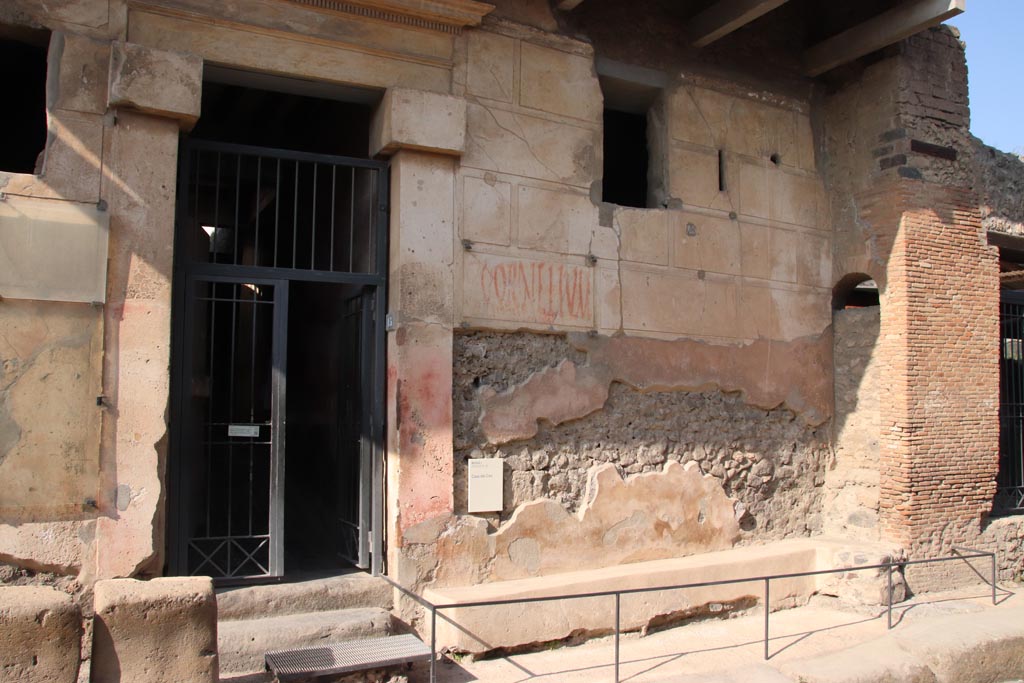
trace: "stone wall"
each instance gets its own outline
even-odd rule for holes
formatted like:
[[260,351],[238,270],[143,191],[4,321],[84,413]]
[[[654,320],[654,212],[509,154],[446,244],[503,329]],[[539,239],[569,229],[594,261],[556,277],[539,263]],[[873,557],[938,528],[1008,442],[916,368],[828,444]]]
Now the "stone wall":
[[[487,23],[487,30],[470,32],[456,67],[454,92],[468,101],[467,150],[461,161],[456,192],[456,228],[464,247],[456,255],[456,320],[471,327],[550,330],[593,330],[668,338],[699,337],[718,341],[768,339],[788,340],[820,333],[828,324],[830,225],[816,158],[808,102],[760,91],[752,93],[727,81],[696,78],[672,79],[656,106],[664,138],[657,147],[665,153],[662,208],[639,209],[600,204],[602,99],[590,45],[496,20]],[[724,159],[724,188],[719,183],[719,160]]]
[[[678,462],[703,475],[686,485],[677,484],[658,512],[650,512],[650,519],[671,514],[691,495],[688,486],[698,486],[700,500],[708,496],[727,496],[729,514],[738,524],[737,534],[665,543],[653,540],[645,547],[620,556],[598,543],[594,549],[571,552],[573,566],[604,566],[618,562],[676,556],[727,547],[736,542],[807,535],[821,530],[820,493],[830,455],[828,423],[811,424],[786,406],[755,407],[739,393],[693,387],[672,391],[670,385],[642,390],[615,380],[606,389],[605,398],[585,413],[556,424],[542,418],[530,438],[489,439],[480,425],[486,397],[524,387],[534,378],[569,362],[584,370],[602,361],[588,356],[586,338],[520,333],[476,332],[455,335],[453,391],[455,468],[454,479],[455,514],[466,514],[467,461],[468,457],[504,457],[504,505],[501,513],[478,517],[482,527],[466,519],[450,528],[469,523],[477,545],[510,544],[516,539],[538,539],[538,529],[523,520],[527,510],[539,505],[548,510],[546,526],[558,526],[555,520],[592,519],[594,506],[601,504],[594,474],[609,468],[629,484],[638,476],[660,476]],[[615,504],[616,512],[604,519],[603,534],[630,520],[630,536],[642,536],[647,525],[631,506],[642,505],[644,496]],[[506,561],[500,552],[485,558],[482,578],[514,578],[492,565]],[[447,582],[459,581],[451,569],[430,578]],[[431,548],[412,548],[409,555],[435,557]],[[574,539],[580,532],[573,524],[562,532],[563,539]],[[414,527],[410,539],[431,536]],[[485,538],[488,523],[498,533]],[[637,495],[647,486],[636,482]],[[422,568],[416,574],[425,580]]]
[[1024,160],[1020,155],[1003,152],[987,145],[975,138],[973,148],[973,178],[975,190],[982,199],[980,207],[983,227],[988,231],[995,231],[1024,237]]
[[[996,252],[986,243],[973,177],[973,144],[967,132],[966,77],[962,47],[952,29],[941,27],[914,36],[833,88],[825,102],[825,127],[836,229],[836,274],[863,272],[878,280],[881,290],[880,331],[872,362],[880,365],[880,529],[883,539],[901,544],[912,558],[948,554],[955,544],[998,549],[1003,576],[1019,572],[1019,524],[990,520],[998,443],[998,286]],[[910,588],[922,590],[973,579],[970,570],[950,564],[911,571]]]

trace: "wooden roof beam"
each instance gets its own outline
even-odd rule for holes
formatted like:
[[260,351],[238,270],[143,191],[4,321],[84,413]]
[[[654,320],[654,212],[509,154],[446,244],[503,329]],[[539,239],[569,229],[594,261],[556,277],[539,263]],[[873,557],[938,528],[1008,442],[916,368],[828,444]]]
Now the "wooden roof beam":
[[910,0],[826,40],[806,50],[803,58],[805,75],[817,76],[843,64],[897,42],[958,15],[965,10],[966,0]]
[[789,0],[720,0],[692,18],[688,26],[694,47],[702,48],[714,42],[784,4]]

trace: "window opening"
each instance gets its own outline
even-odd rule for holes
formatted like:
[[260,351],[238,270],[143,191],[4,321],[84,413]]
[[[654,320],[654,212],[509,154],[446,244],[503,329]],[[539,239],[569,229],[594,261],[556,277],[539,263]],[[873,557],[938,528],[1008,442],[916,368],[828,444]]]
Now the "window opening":
[[41,172],[41,164],[47,136],[46,105],[47,54],[50,36],[49,32],[0,26],[0,74],[8,92],[17,94],[4,100],[4,127],[5,134],[0,142],[0,171],[31,174]]
[[604,101],[604,125],[603,140],[604,152],[602,198],[604,202],[625,206],[645,208],[657,205],[654,198],[657,188],[651,186],[658,184],[657,174],[652,172],[652,142],[660,139],[663,128],[656,125],[659,117],[651,116],[661,94],[664,77],[658,72],[599,59],[597,65]]
[[604,113],[604,164],[603,201],[625,206],[640,207],[647,207],[647,177],[648,161],[647,138],[647,114],[637,114],[606,109]]
[[833,310],[841,310],[852,308],[876,307],[880,305],[880,298],[877,283],[867,275],[860,273],[854,273],[844,277],[833,287]]

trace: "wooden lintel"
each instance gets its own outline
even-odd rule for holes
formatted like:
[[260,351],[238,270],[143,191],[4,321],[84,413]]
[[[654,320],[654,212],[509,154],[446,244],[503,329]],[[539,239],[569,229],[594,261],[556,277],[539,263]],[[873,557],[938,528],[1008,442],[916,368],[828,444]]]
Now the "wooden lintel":
[[583,0],[558,0],[557,5],[557,9],[564,11],[570,11],[575,8],[583,2]]
[[789,0],[719,0],[692,19],[688,26],[693,45],[700,48],[712,43],[784,4]]
[[803,59],[805,74],[813,77],[894,43],[940,23],[963,12],[967,0],[910,0],[898,6],[826,40],[806,50]]

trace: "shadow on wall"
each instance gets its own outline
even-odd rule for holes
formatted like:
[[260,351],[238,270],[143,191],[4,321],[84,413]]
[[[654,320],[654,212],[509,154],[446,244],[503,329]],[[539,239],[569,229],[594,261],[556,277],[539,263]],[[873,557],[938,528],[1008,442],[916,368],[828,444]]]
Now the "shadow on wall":
[[834,404],[833,441],[835,459],[827,475],[823,496],[824,533],[831,535],[878,538],[880,466],[879,443],[881,434],[880,401],[885,393],[877,346],[881,321],[879,293],[876,283],[862,272],[843,276],[833,290],[833,330]]

